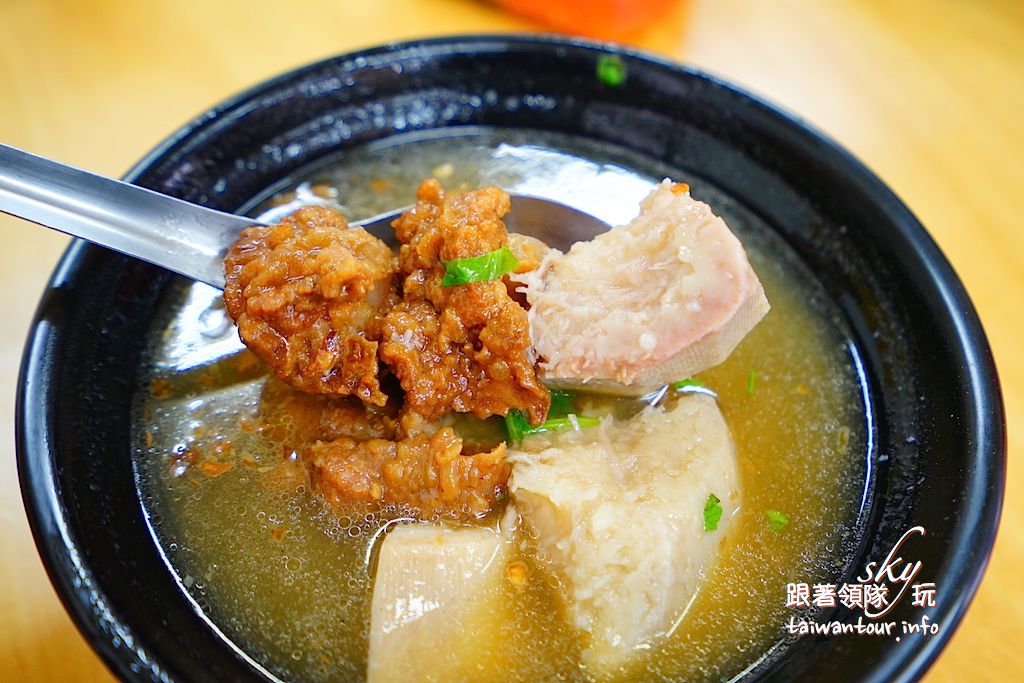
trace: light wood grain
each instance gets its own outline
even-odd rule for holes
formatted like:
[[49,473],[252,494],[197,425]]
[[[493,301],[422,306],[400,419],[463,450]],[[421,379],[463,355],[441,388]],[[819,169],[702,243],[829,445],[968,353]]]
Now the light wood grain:
[[[1001,533],[985,581],[962,627],[927,678],[932,683],[966,680],[1024,680],[1024,661],[1017,649],[1024,636],[1024,600],[1018,587],[1024,567],[1024,476],[1012,457],[1021,452],[1024,421],[1024,358],[1019,351],[1024,333],[1024,227],[1024,3],[1014,2],[778,0],[774,2],[707,0],[688,2],[654,28],[634,38],[636,44],[691,63],[732,80],[798,114],[839,140],[882,176],[922,219],[959,272],[980,312],[996,355],[1007,401],[1010,453],[1008,492]],[[0,0],[0,140],[100,172],[117,175],[182,122],[229,94],[286,69],[342,51],[392,40],[436,34],[539,29],[485,4],[466,0],[380,0],[376,2],[200,2],[195,0],[131,3],[106,0],[79,2]],[[36,300],[67,239],[3,216],[0,228],[5,244],[0,279],[0,492],[0,679],[15,681],[106,681],[111,677],[81,639],[55,597],[34,550],[21,505],[14,462],[12,414],[21,346]]]

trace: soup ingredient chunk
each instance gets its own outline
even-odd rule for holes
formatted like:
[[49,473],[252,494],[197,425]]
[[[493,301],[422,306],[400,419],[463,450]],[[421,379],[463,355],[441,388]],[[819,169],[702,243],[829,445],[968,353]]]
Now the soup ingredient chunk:
[[739,241],[707,205],[692,198],[686,185],[665,180],[642,201],[640,215],[627,225],[602,233],[589,242],[578,242],[565,254],[552,250],[537,269],[520,276],[528,302],[530,332],[545,381],[556,386],[640,394],[721,363],[769,310],[767,299]]
[[225,260],[226,283],[224,294],[228,311],[237,324],[241,339],[255,354],[270,365],[278,377],[301,391],[337,396],[354,396],[377,405],[384,405],[387,396],[380,390],[377,350],[382,333],[384,316],[397,299],[396,283],[397,259],[385,243],[360,228],[349,228],[343,215],[327,207],[305,206],[276,225],[247,228],[231,248]]
[[464,518],[479,517],[491,511],[505,494],[510,469],[504,460],[506,444],[502,443],[491,451],[463,456],[463,441],[451,427],[443,427],[432,433],[418,433],[398,440],[341,438],[328,442],[319,442],[310,447],[304,457],[310,469],[312,482],[334,506],[342,508],[353,503],[403,504],[415,509],[425,518],[434,514]]
[[[739,504],[740,492],[735,452],[726,423],[713,397],[694,394],[681,397],[673,408],[649,407],[626,422],[607,419],[601,428],[526,438],[521,450],[509,450],[508,459],[513,468],[508,488],[525,524],[535,532],[537,544],[564,585],[572,622],[590,637],[582,659],[598,680],[620,667],[627,666],[641,648],[655,645],[681,616],[711,568]],[[723,513],[714,532],[705,529],[704,509],[711,493],[720,500]]]
[[437,180],[426,180],[419,187],[416,205],[394,222],[395,233],[402,244],[399,255],[403,301],[392,309],[384,320],[380,357],[399,379],[409,408],[433,420],[451,411],[470,413],[482,418],[495,414],[504,415],[512,408],[525,410],[533,423],[543,422],[551,398],[540,381],[532,360],[526,310],[511,297],[500,278],[444,287],[445,263],[487,254],[508,246],[510,240],[502,219],[511,206],[507,194],[494,186],[447,196]]
[[[372,595],[367,678],[369,683],[400,682],[490,680],[502,670],[491,646],[501,644],[500,628],[509,611],[507,596],[502,589],[511,550],[512,530],[503,523],[501,531],[482,527],[457,527],[428,524],[401,524],[390,531],[381,545]],[[482,672],[490,668],[496,669],[489,677]]]
[[393,401],[381,407],[366,403],[354,397],[338,398],[298,391],[271,376],[266,382],[261,395],[258,429],[267,438],[281,445],[286,453],[300,453],[318,440],[331,440],[344,437],[360,440],[375,438],[391,438],[396,432],[398,413]]

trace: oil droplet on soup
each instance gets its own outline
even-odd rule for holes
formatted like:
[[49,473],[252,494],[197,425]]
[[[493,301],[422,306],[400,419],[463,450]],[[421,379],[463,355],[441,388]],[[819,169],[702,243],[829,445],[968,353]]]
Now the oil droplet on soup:
[[[355,152],[274,190],[284,194],[307,180],[306,189],[293,194],[336,204],[353,219],[411,203],[418,181],[440,171],[453,191],[493,182],[507,189],[581,201],[612,222],[625,222],[654,180],[667,176],[690,183],[696,195],[724,217],[743,242],[773,309],[725,362],[698,378],[715,392],[736,444],[743,495],[737,518],[701,591],[668,637],[620,673],[622,680],[726,679],[745,671],[782,640],[787,582],[836,582],[854,544],[864,480],[865,416],[846,329],[823,293],[767,227],[700,179],[619,150],[561,135],[474,129],[462,137],[440,139],[400,137]],[[297,451],[303,412],[293,406],[274,415],[272,391],[263,405],[267,370],[242,347],[232,325],[224,325],[220,292],[196,283],[169,291],[154,332],[147,373],[137,393],[134,440],[137,481],[156,536],[184,590],[229,639],[261,667],[284,680],[361,680],[365,674],[374,552],[385,526],[409,515],[401,508],[334,510],[310,490]],[[578,661],[584,640],[567,622],[558,579],[544,570],[525,531],[518,531],[513,578],[503,586],[510,609],[500,623],[476,626],[499,636],[479,646],[474,661],[447,663],[468,680],[591,680]],[[586,396],[590,406],[622,412],[629,407]],[[789,523],[778,529],[765,517],[768,510],[783,512]]]

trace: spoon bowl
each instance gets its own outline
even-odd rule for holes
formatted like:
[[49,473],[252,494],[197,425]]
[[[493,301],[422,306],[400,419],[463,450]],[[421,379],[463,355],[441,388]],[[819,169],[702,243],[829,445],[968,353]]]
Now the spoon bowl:
[[[265,222],[207,208],[124,182],[92,173],[0,144],[0,210],[39,224],[143,260],[220,289],[224,287],[223,257],[243,229]],[[505,221],[510,230],[538,237],[554,247],[567,248],[571,243],[608,229],[608,225],[582,210],[539,196],[511,195],[511,210]],[[351,227],[361,227],[393,246],[397,244],[389,225],[409,206],[350,223]]]

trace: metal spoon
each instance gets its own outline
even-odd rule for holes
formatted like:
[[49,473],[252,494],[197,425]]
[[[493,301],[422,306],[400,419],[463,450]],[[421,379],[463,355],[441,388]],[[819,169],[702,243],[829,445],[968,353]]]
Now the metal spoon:
[[[224,287],[223,258],[227,249],[244,228],[262,224],[253,219],[209,209],[120,181],[101,176],[0,144],[0,211],[10,214],[149,262],[218,288]],[[509,230],[537,237],[552,246],[564,249],[576,241],[589,239],[609,227],[606,223],[576,208],[540,197],[512,195],[511,213],[504,219]],[[352,223],[389,242],[395,243],[390,224],[406,207]]]

